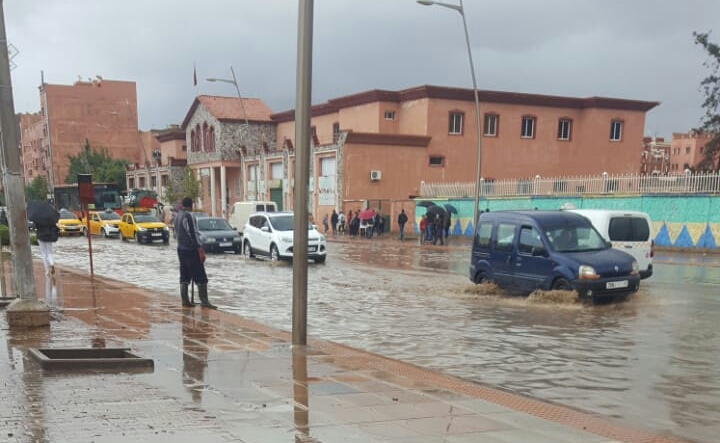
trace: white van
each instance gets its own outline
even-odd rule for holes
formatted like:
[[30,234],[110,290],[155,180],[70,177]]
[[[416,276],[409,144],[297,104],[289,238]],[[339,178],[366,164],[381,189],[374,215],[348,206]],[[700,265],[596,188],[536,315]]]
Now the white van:
[[652,223],[648,214],[642,212],[617,210],[577,209],[571,209],[567,212],[574,212],[584,216],[590,220],[593,225],[605,239],[610,241],[615,248],[631,254],[639,264],[640,275],[642,279],[650,277],[653,271],[654,242],[651,237]]
[[249,218],[250,214],[257,212],[277,212],[277,206],[275,202],[271,201],[241,201],[233,204],[229,218],[229,224],[241,234],[242,234],[245,226]]

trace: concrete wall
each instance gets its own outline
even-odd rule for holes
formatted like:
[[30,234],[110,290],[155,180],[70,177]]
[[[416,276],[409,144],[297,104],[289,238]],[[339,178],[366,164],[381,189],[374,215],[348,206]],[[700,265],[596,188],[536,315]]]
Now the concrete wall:
[[[653,221],[652,236],[657,246],[680,248],[720,250],[720,195],[642,195],[636,196],[553,197],[536,197],[481,199],[479,206],[480,210],[490,209],[490,211],[508,210],[540,210],[559,209],[563,204],[571,203],[578,209],[613,209],[641,211],[648,213]],[[452,204],[459,212],[452,219],[451,235],[460,236],[473,236],[472,213],[474,203],[472,199],[454,199],[450,200],[430,200],[439,205]],[[420,218],[425,212],[425,208],[418,205],[415,211],[415,230],[417,233]]]

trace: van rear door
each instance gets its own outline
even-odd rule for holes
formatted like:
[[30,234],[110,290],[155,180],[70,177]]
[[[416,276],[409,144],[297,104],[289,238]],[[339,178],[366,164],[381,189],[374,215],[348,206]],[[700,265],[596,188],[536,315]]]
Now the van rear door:
[[647,218],[628,214],[611,216],[608,226],[608,236],[614,247],[630,254],[634,257],[642,271],[647,270],[652,260],[651,253],[652,249],[652,245],[650,237],[650,227]]

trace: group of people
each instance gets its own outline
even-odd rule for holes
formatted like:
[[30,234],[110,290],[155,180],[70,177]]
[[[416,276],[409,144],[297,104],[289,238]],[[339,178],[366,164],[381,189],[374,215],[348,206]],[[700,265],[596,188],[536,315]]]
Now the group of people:
[[439,241],[441,246],[445,244],[445,240],[449,235],[451,223],[451,217],[449,213],[445,215],[435,212],[427,212],[421,219],[419,228],[420,230],[420,244],[424,244],[431,243],[435,246]]
[[361,220],[359,210],[353,211],[349,209],[347,216],[342,212],[338,212],[334,209],[331,215],[325,214],[323,217],[323,226],[325,235],[331,232],[334,235],[347,235],[355,237],[360,235],[361,228],[365,228],[363,235],[370,239],[375,233],[380,237],[385,231],[385,221],[379,212],[376,212],[372,218]]

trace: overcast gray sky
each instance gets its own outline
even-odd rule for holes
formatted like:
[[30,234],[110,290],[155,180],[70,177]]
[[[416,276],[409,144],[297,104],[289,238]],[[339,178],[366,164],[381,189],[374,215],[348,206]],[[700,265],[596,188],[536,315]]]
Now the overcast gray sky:
[[[38,87],[43,69],[47,83],[72,84],[78,76],[137,81],[140,129],[161,128],[181,122],[196,94],[235,95],[232,85],[205,82],[204,77],[229,77],[229,65],[234,66],[243,96],[262,98],[275,113],[294,108],[298,0],[28,0],[4,0],[8,39],[20,51],[14,60],[18,67],[12,72],[16,112],[39,111]],[[699,83],[709,72],[702,64],[708,57],[693,41],[692,31],[709,31],[720,23],[720,0],[464,0],[480,89],[572,96],[605,96],[663,102],[647,115],[646,134],[666,137],[696,127],[703,113]],[[370,89],[399,89],[424,84],[472,87],[460,14],[446,8],[420,6],[413,0],[315,0],[313,103]],[[192,85],[193,63],[197,65],[198,87]],[[720,42],[720,29],[710,39]]]

